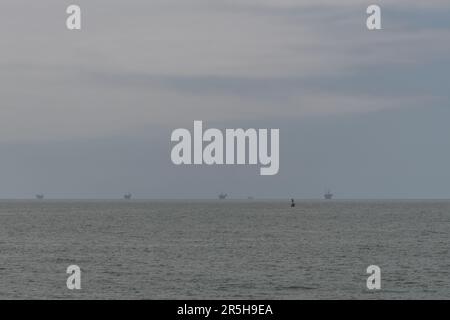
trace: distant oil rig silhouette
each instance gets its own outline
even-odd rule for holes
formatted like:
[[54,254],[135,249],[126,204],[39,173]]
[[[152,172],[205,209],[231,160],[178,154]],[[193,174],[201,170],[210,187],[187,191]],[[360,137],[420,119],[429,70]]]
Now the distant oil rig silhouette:
[[131,193],[127,193],[122,197],[126,200],[130,200],[132,198],[132,194]]
[[324,199],[329,200],[331,200],[333,196],[333,194],[332,194],[330,189],[327,189],[325,193],[324,194]]

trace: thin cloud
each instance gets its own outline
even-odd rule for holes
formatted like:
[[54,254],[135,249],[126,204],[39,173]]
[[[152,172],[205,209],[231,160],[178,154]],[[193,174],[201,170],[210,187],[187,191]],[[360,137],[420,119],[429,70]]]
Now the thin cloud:
[[[263,120],[279,117],[303,117],[311,114],[330,115],[342,112],[369,112],[383,108],[396,108],[439,100],[448,101],[448,92],[441,82],[441,72],[450,61],[450,29],[443,23],[432,23],[438,12],[449,10],[449,5],[439,1],[400,1],[395,4],[380,2],[383,9],[383,31],[371,32],[365,30],[365,5],[356,0],[336,1],[258,1],[254,0],[226,1],[126,1],[79,1],[83,11],[83,30],[75,34],[64,28],[65,8],[61,1],[50,0],[30,3],[20,0],[6,0],[1,15],[0,35],[3,42],[0,65],[0,92],[3,101],[0,111],[0,139],[4,141],[104,136],[127,134],[141,127],[156,125],[174,126],[174,115],[209,120],[257,118]],[[22,10],[25,3],[30,10]],[[423,19],[408,19],[412,16]]]

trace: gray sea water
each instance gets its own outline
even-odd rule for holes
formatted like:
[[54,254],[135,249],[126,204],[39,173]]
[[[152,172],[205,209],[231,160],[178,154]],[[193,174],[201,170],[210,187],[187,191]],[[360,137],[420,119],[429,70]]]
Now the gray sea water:
[[[259,299],[450,299],[450,201],[297,201],[296,208],[290,208],[288,201],[45,201],[0,201],[0,298],[13,299]],[[81,290],[68,290],[66,286],[66,268],[73,263],[81,267]],[[381,290],[369,291],[366,287],[366,267],[374,264],[381,268]]]

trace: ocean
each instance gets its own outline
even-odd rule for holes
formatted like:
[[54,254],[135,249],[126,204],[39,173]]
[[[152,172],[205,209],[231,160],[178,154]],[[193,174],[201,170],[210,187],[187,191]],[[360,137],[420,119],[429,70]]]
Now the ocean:
[[[450,201],[412,200],[347,201],[343,200],[319,201],[297,200],[296,207],[291,209],[289,201],[228,200],[206,201],[89,201],[37,200],[32,201],[4,200],[0,202],[0,299],[450,299]],[[69,290],[66,286],[67,275],[66,270],[69,265],[78,265],[81,269],[81,290]],[[370,290],[366,288],[367,268],[372,264],[381,268],[381,290]]]

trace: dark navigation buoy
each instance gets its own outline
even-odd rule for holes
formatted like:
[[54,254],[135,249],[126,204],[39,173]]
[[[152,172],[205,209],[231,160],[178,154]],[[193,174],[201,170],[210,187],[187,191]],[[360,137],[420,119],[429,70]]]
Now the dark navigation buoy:
[[291,207],[295,207],[295,204],[294,199],[291,199]]

